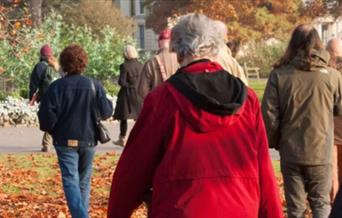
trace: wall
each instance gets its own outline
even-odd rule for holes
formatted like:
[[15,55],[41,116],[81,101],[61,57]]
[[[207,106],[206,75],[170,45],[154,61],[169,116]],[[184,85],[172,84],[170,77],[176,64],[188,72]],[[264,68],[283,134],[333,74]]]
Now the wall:
[[337,37],[342,39],[342,16],[336,19],[332,17],[323,17],[315,19],[313,22],[314,27],[316,28],[323,42],[326,43],[332,38]]
[[[142,11],[140,9],[141,5],[140,0],[114,0],[113,2],[122,12],[125,16],[128,16],[133,17],[136,23],[136,29],[134,35],[139,47],[143,50],[151,51],[155,51],[158,50],[157,37],[157,36],[152,29],[147,29],[145,28],[146,18],[146,14],[148,14],[148,12],[145,8],[143,14],[139,13]],[[131,3],[134,3],[134,7],[132,7]],[[134,9],[134,11],[131,10]]]

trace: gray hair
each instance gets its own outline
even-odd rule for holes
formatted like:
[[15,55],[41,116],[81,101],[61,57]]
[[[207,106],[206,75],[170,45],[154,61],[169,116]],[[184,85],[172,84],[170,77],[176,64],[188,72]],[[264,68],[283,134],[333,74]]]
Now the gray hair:
[[123,54],[124,52],[124,57],[127,59],[133,59],[138,58],[138,53],[135,47],[131,45],[126,45],[128,46],[125,46],[124,50]]
[[214,26],[216,30],[218,35],[223,39],[225,40],[227,36],[228,32],[228,29],[225,23],[219,20],[214,20]]
[[177,25],[172,29],[171,46],[172,50],[176,52],[180,57],[190,56],[203,57],[212,57],[217,55],[219,51],[220,46],[223,46],[224,42],[221,36],[217,34],[217,29],[214,21],[210,19],[204,15],[192,13],[181,17]]

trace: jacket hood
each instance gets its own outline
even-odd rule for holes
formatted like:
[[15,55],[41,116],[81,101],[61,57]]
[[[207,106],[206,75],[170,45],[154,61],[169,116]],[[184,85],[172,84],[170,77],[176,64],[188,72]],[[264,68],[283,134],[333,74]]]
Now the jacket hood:
[[242,81],[223,70],[221,66],[214,62],[207,60],[201,60],[192,63],[178,70],[167,82],[174,88],[171,92],[177,104],[184,116],[196,130],[203,132],[212,131],[223,126],[231,124],[234,122],[241,112],[241,108],[247,97],[247,88]]
[[301,70],[310,70],[314,68],[320,68],[325,67],[328,65],[330,58],[330,56],[328,52],[324,50],[319,50],[321,51],[315,50],[313,50],[311,54],[311,61],[307,60],[307,59],[305,56],[304,51],[300,50],[293,60],[291,62],[292,65]]

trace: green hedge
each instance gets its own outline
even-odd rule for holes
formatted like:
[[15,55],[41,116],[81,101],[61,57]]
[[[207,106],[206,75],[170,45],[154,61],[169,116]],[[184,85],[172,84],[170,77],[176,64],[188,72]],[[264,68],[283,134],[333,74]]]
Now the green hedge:
[[107,27],[102,30],[100,36],[94,35],[89,27],[79,27],[67,24],[63,20],[62,16],[52,12],[45,20],[40,28],[34,29],[27,27],[23,27],[18,33],[17,41],[0,40],[0,66],[7,70],[1,76],[13,78],[16,87],[19,92],[24,94],[28,88],[29,78],[33,68],[39,59],[39,51],[41,46],[47,43],[51,45],[55,54],[59,54],[63,48],[72,43],[77,43],[84,47],[88,55],[89,60],[89,64],[86,70],[85,74],[94,78],[104,81],[119,75],[119,66],[123,61],[122,53],[124,45],[134,43],[133,39],[129,36],[123,36],[117,33],[115,29]]
[[242,65],[246,62],[249,67],[259,67],[260,71],[261,77],[268,78],[268,76],[277,60],[279,60],[282,55],[284,54],[287,44],[284,42],[280,42],[274,43],[271,45],[265,44],[267,43],[259,42],[260,43],[254,42],[256,43],[251,43],[247,45],[243,52],[242,56],[238,58],[239,63]]

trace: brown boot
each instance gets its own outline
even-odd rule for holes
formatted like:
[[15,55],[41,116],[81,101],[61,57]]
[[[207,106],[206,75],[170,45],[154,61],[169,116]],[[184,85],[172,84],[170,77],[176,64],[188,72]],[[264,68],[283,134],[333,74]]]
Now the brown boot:
[[41,150],[43,152],[50,152],[50,148],[47,146],[43,146]]
[[125,145],[126,141],[126,137],[124,136],[119,135],[119,139],[117,141],[113,141],[113,144],[118,145],[123,147]]

